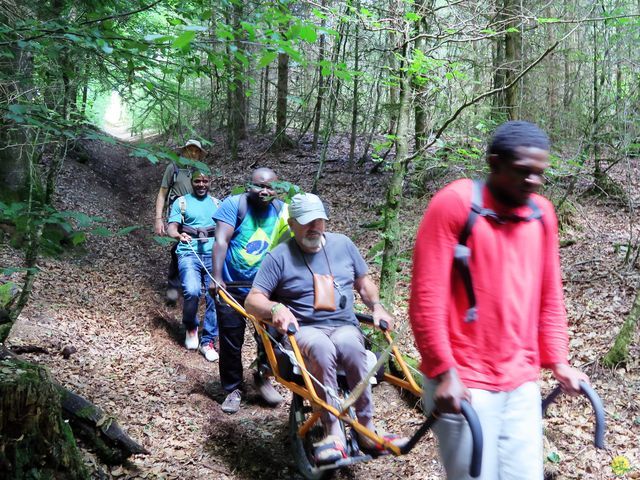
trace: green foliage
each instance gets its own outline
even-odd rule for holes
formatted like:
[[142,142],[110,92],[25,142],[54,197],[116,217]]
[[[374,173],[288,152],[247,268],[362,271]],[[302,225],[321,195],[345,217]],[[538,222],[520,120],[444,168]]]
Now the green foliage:
[[0,310],[4,309],[8,306],[15,296],[16,285],[12,282],[8,282],[0,284]]
[[482,143],[481,139],[472,137],[462,141],[437,141],[438,148],[434,151],[416,159],[414,172],[411,179],[412,192],[417,196],[423,196],[429,189],[429,183],[442,177],[447,173],[455,170],[457,177],[471,177],[476,176],[483,171],[485,152],[479,147]]
[[556,452],[551,452],[547,455],[546,459],[550,462],[555,464],[559,463],[561,459],[560,458],[559,454]]

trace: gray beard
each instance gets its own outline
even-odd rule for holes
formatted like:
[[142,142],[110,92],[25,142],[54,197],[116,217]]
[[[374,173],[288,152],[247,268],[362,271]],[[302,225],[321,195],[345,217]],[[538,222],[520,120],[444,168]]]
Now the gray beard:
[[320,236],[315,239],[306,238],[306,237],[301,239],[301,242],[304,247],[311,250],[319,250],[321,247],[323,242],[323,238],[324,237]]

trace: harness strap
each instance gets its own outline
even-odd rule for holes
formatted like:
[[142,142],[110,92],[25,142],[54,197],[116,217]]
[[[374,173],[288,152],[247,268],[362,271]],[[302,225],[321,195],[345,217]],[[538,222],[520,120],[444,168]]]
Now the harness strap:
[[180,233],[186,233],[192,237],[201,238],[208,238],[215,237],[215,226],[204,227],[200,227],[196,228],[181,224],[179,227]]
[[471,207],[467,219],[463,228],[459,235],[458,242],[454,250],[454,266],[457,270],[464,285],[468,300],[469,305],[465,317],[465,322],[472,322],[477,320],[478,315],[476,303],[476,297],[474,292],[469,263],[471,255],[471,250],[466,244],[478,217],[490,218],[499,224],[504,224],[509,221],[515,222],[537,220],[541,222],[544,230],[544,222],[542,216],[542,212],[534,200],[530,197],[527,204],[531,211],[530,215],[526,217],[520,217],[515,215],[506,217],[498,215],[495,211],[483,207],[482,193],[484,186],[484,181],[475,178],[472,185],[471,200]]

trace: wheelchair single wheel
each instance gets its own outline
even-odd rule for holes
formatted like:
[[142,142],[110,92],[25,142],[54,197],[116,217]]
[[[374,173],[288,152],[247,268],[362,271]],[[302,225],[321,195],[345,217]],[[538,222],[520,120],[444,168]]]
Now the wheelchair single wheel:
[[291,445],[296,464],[301,474],[308,480],[322,480],[330,477],[334,470],[316,466],[314,455],[314,449],[313,444],[321,440],[324,436],[324,430],[319,420],[310,430],[304,438],[298,437],[298,430],[310,416],[312,412],[312,408],[308,401],[296,394],[293,394],[290,411],[290,419],[289,424]]

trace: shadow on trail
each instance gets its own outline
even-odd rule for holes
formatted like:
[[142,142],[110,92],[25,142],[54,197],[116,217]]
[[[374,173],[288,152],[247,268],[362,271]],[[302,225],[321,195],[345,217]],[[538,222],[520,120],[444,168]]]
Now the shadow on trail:
[[262,478],[277,479],[294,479],[302,478],[296,471],[293,458],[291,457],[288,436],[288,424],[282,416],[273,415],[266,410],[255,416],[255,409],[248,409],[235,415],[215,414],[211,420],[206,448],[210,453],[228,464],[239,477],[250,479]]
[[171,313],[168,309],[164,310],[159,310],[155,312],[152,318],[152,324],[154,328],[164,329],[174,343],[182,348],[184,340],[184,329],[180,318],[181,314],[181,310],[175,307],[174,306]]

